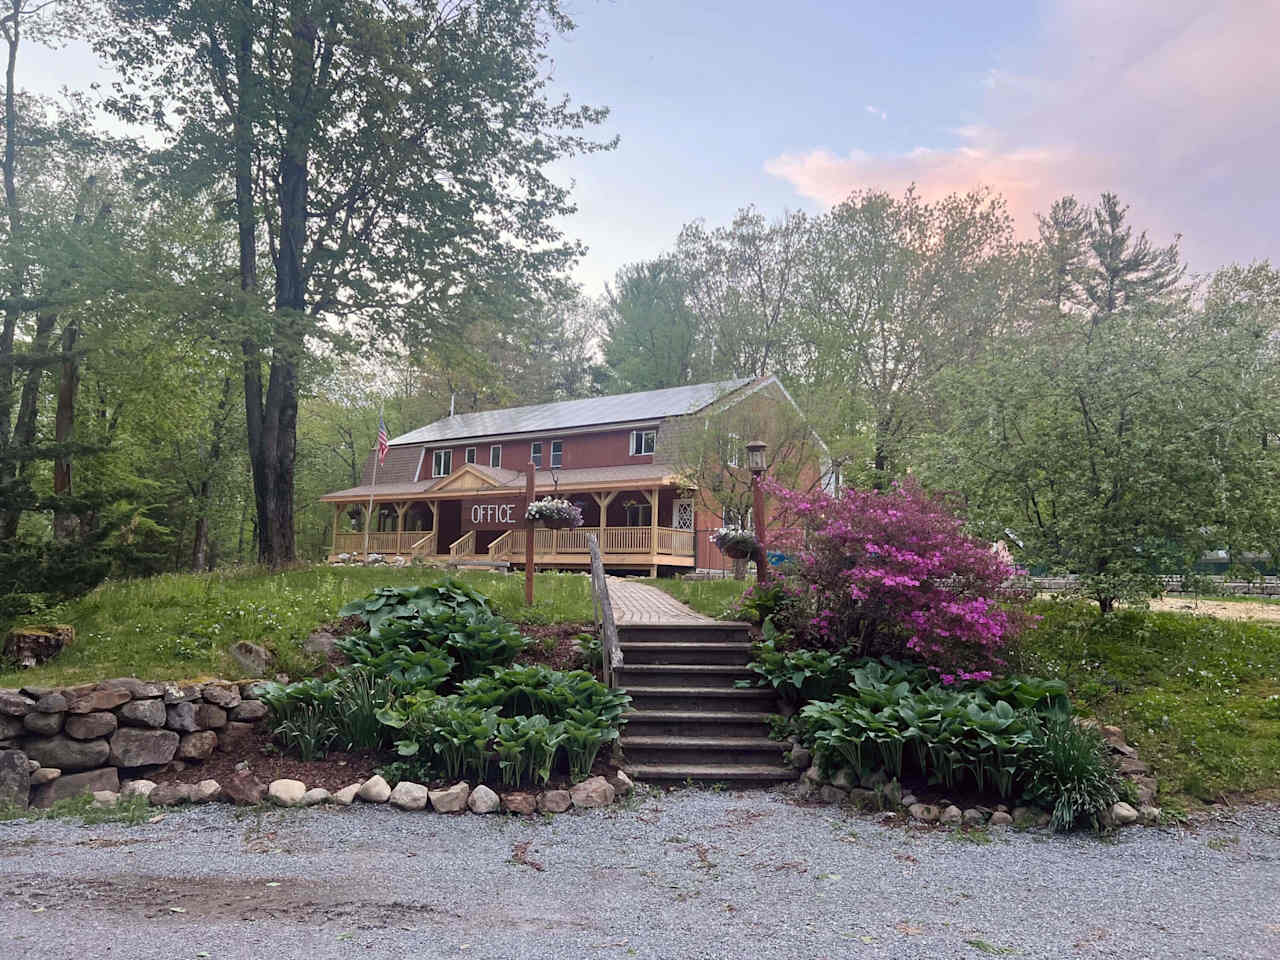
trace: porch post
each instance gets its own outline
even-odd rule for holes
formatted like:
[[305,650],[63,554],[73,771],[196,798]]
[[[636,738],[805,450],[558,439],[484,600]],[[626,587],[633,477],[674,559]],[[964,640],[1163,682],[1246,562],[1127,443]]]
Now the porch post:
[[[527,519],[525,523],[526,532],[525,555],[525,600],[526,606],[532,606],[534,597],[534,581],[535,527],[533,521]],[[525,501],[526,511],[535,498],[535,467],[531,460],[526,466],[526,496]]]
[[657,562],[658,534],[659,492],[659,488],[653,488],[648,495],[651,503],[651,576],[656,578],[658,573]]
[[409,504],[405,501],[394,503],[397,514],[397,554],[402,554],[405,552],[404,521]]
[[599,510],[598,538],[601,551],[603,556],[606,551],[604,532],[607,527],[607,508],[617,495],[618,491],[612,491],[606,494],[595,493],[591,494],[598,504]]
[[342,513],[342,504],[338,503],[333,503],[334,509],[333,526],[331,542],[331,553],[337,554],[336,539],[339,524]]

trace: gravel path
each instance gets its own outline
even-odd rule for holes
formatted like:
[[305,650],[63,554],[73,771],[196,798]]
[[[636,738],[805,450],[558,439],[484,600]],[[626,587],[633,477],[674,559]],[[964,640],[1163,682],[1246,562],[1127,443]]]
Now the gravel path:
[[159,824],[82,826],[73,821],[0,824],[0,958],[96,957],[241,960],[368,957],[601,958],[966,958],[971,957],[1274,958],[1280,955],[1280,811],[1255,808],[1193,831],[1129,828],[1112,841],[1013,833],[980,844],[941,832],[919,833],[825,807],[797,807],[770,792],[687,791],[630,801],[626,808],[541,819],[411,814],[370,807],[245,813],[220,805],[167,814]]

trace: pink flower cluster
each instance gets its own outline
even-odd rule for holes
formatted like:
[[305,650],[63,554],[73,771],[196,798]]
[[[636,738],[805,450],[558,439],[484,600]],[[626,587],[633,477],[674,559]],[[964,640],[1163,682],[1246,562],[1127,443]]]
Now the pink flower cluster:
[[808,625],[823,646],[855,645],[867,655],[912,656],[939,670],[943,682],[990,679],[992,669],[1004,665],[1000,653],[1024,619],[993,600],[1014,569],[986,544],[965,534],[962,521],[940,500],[911,484],[885,492],[846,489],[838,498],[822,492],[800,493],[766,481],[788,516],[777,543],[795,556],[797,576],[808,584],[814,615]]

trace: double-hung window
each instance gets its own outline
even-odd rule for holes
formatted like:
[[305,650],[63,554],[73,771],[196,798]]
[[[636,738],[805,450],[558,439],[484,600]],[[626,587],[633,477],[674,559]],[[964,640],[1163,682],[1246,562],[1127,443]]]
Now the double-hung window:
[[490,446],[489,457],[489,465],[493,468],[500,468],[502,456],[502,444],[495,444]]
[[433,451],[433,460],[432,477],[435,478],[448,476],[451,472],[452,460],[452,449],[437,449]]
[[630,455],[634,456],[654,454],[656,445],[656,430],[636,430],[631,432]]
[[465,462],[468,464],[476,464],[476,447],[471,446],[466,448],[465,449]]
[[542,467],[542,451],[543,445],[541,441],[533,441],[530,445],[530,461],[537,467]]
[[560,468],[562,465],[563,454],[562,453],[562,440],[553,440],[550,444],[550,461],[549,466],[552,468]]

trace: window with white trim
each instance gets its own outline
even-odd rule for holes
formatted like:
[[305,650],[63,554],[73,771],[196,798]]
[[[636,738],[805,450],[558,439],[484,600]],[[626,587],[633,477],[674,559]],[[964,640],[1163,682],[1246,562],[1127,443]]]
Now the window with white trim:
[[739,466],[739,436],[733,432],[728,435],[728,443],[725,458],[726,465],[735,468]]
[[631,432],[630,455],[633,456],[654,454],[656,446],[656,430],[636,430]]
[[437,449],[433,451],[433,462],[432,477],[435,478],[448,476],[451,472],[452,458],[452,449]]
[[549,466],[552,468],[559,468],[562,466],[563,452],[563,442],[560,440],[553,440],[550,444],[550,459]]
[[495,444],[490,446],[489,457],[489,464],[491,468],[500,468],[502,457],[502,444]]
[[476,464],[476,447],[470,446],[465,449],[465,462],[468,464]]
[[530,445],[530,461],[537,467],[542,467],[542,451],[543,445],[541,441],[533,441]]

